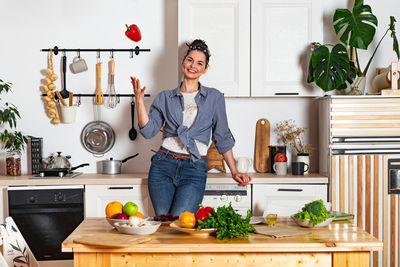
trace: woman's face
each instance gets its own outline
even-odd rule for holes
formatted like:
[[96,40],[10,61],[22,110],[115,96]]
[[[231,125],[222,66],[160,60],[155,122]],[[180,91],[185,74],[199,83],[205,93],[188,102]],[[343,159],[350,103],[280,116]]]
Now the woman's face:
[[206,67],[206,57],[204,53],[198,50],[192,50],[186,57],[183,61],[182,64],[182,70],[185,79],[198,79],[201,75],[206,73],[208,67]]

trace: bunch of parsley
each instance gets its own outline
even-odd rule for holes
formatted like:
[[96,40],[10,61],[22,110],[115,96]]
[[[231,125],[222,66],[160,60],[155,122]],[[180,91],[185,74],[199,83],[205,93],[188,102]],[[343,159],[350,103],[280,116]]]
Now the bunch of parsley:
[[248,209],[246,218],[242,218],[242,216],[233,209],[230,202],[229,206],[224,206],[218,207],[216,212],[212,215],[208,217],[203,221],[198,220],[198,224],[196,230],[206,229],[213,228],[218,228],[217,235],[217,239],[229,239],[243,237],[241,238],[247,237],[249,232],[255,232],[255,228],[250,224],[250,220],[252,216],[252,212]]

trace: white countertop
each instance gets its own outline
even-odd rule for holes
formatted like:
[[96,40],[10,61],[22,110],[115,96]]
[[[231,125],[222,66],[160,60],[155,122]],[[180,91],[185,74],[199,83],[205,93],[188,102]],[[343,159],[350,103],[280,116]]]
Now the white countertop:
[[[93,173],[86,173],[72,178],[32,178],[34,175],[10,176],[0,176],[0,186],[11,186],[34,185],[109,185],[114,184],[123,185],[127,184],[132,185],[147,185],[147,173],[128,173],[113,175],[108,175]],[[302,176],[288,175],[280,176],[270,173],[249,173],[252,177],[251,184],[328,184],[328,177],[320,174],[309,174]],[[208,184],[234,184],[235,182],[231,177],[230,173],[209,173],[207,181]]]

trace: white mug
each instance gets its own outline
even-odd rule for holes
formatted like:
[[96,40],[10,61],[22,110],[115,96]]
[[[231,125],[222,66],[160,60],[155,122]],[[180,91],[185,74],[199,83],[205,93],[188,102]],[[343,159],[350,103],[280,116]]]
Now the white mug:
[[273,168],[276,174],[279,175],[286,175],[287,173],[287,163],[285,162],[275,162],[273,166]]
[[249,167],[250,167],[252,160],[250,158],[244,157],[238,157],[236,161],[237,166],[237,170],[242,173],[247,173]]
[[86,63],[84,59],[78,56],[74,58],[73,61],[70,66],[71,70],[74,74],[82,72],[88,70],[87,64]]

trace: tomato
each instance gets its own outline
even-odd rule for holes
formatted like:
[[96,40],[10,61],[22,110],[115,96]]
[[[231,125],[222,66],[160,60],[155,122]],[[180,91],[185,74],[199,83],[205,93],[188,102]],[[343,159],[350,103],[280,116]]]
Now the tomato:
[[209,207],[203,207],[205,208],[201,208],[197,211],[196,215],[196,219],[202,221],[204,221],[211,213],[211,215],[215,213],[214,212],[213,208]]
[[194,214],[190,212],[186,211],[182,213],[181,214],[179,218],[180,223],[182,227],[187,228],[194,228],[196,224],[196,218]]
[[277,153],[274,158],[274,161],[277,162],[287,162],[287,159],[286,154],[282,153]]

